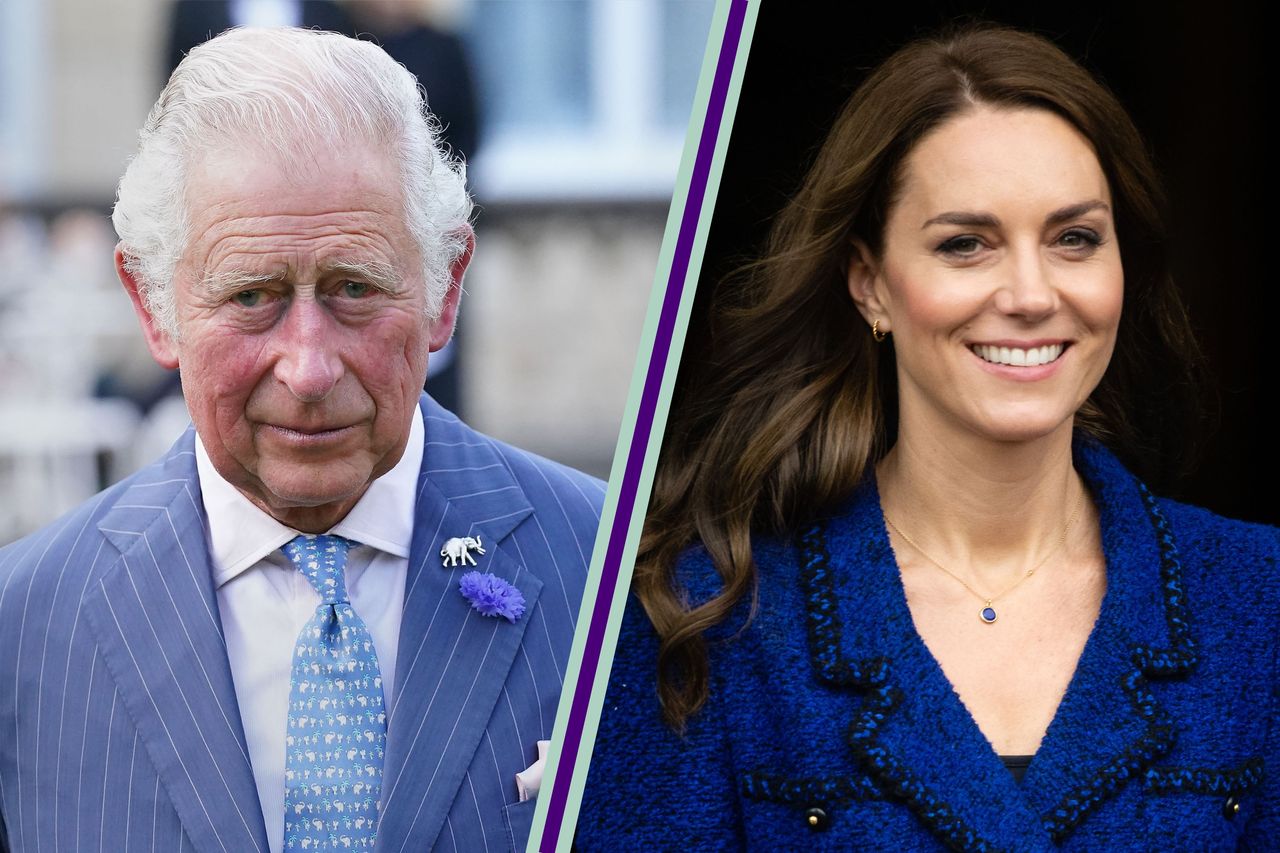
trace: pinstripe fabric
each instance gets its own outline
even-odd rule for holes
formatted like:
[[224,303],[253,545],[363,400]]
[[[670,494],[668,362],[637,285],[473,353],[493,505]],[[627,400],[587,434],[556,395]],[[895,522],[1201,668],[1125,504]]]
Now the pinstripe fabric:
[[[0,550],[0,846],[16,851],[73,849],[238,851],[265,850],[267,844],[227,659],[210,572],[190,430],[164,459],[98,496],[49,528]],[[523,850],[534,803],[517,804],[514,775],[536,759],[536,740],[549,738],[603,496],[600,482],[484,437],[424,397],[426,435],[397,664],[397,695],[389,715],[379,850]],[[478,534],[487,546],[479,567],[507,579],[524,593],[529,610],[514,624],[477,615],[455,589],[462,569],[442,569],[438,553],[444,538]]]

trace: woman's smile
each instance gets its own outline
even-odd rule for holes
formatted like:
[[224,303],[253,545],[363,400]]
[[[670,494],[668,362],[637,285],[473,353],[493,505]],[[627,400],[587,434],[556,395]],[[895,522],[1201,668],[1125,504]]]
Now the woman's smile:
[[1052,344],[1019,346],[1021,345],[970,344],[971,351],[986,362],[1002,365],[1021,367],[1033,367],[1050,364],[1057,361],[1065,351],[1065,343]]

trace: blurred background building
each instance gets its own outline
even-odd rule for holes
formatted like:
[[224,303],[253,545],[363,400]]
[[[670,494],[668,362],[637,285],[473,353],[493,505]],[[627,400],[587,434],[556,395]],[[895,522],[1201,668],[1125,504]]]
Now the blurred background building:
[[476,248],[454,346],[433,360],[428,388],[480,430],[603,477],[610,466],[715,0],[96,0],[1,0],[0,5],[0,544],[16,539],[159,455],[187,423],[176,380],[152,364],[110,259],[115,237],[108,218],[115,188],[147,111],[181,52],[235,22],[317,25],[374,38],[422,80],[450,145],[466,157],[478,211]]

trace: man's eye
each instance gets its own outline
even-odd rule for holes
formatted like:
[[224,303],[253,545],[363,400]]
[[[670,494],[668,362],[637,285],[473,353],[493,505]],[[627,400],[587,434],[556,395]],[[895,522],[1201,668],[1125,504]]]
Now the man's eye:
[[342,294],[349,298],[361,298],[369,294],[370,289],[368,285],[362,282],[350,281],[345,281],[342,286]]
[[251,290],[247,290],[236,293],[232,298],[236,303],[242,307],[254,307],[260,304],[263,296],[263,291],[256,289]]

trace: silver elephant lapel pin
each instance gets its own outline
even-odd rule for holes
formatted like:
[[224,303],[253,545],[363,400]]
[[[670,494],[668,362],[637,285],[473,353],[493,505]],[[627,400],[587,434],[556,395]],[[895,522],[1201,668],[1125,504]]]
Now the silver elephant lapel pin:
[[472,537],[454,537],[446,540],[440,552],[445,567],[452,567],[460,565],[478,565],[471,555],[473,551],[481,555],[486,553],[481,543],[479,535]]

